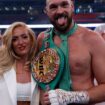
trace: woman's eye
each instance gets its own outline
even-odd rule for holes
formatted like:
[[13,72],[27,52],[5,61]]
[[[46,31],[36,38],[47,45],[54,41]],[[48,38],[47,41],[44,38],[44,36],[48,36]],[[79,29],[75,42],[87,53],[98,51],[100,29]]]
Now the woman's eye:
[[17,38],[12,38],[13,43],[14,42],[17,41]]
[[27,36],[23,36],[24,39],[25,37],[25,39],[29,37]]
[[27,39],[29,36],[28,34],[23,34],[22,33],[21,38]]

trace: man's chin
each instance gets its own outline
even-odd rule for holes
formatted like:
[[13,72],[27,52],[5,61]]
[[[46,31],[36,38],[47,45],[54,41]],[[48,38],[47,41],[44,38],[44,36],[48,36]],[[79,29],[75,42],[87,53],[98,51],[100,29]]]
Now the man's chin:
[[62,32],[67,30],[67,27],[63,25],[64,26],[57,26],[56,29]]

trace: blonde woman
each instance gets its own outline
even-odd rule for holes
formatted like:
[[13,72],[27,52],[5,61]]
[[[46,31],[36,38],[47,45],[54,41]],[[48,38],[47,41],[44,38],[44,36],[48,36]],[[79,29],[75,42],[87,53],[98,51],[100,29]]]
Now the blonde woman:
[[3,43],[1,47],[0,48],[0,105],[36,105],[34,97],[35,97],[35,93],[37,93],[36,86],[36,84],[31,75],[30,64],[34,56],[35,52],[36,44],[36,40],[34,32],[29,28],[28,28],[26,24],[22,22],[16,22],[12,24],[11,24],[9,28],[5,29],[7,30],[5,31],[2,39]]

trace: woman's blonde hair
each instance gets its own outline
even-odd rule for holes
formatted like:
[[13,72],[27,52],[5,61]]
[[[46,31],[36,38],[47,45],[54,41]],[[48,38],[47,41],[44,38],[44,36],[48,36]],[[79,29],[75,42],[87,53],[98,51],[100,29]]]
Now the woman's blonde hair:
[[31,48],[29,53],[28,60],[30,61],[34,58],[36,49],[36,38],[35,33],[31,30],[33,29],[28,28],[28,26],[23,22],[13,22],[15,23],[11,24],[9,28],[7,28],[3,35],[3,44],[1,48],[0,49],[0,74],[3,74],[4,71],[6,71],[11,67],[12,67],[13,64],[15,60],[21,58],[15,54],[17,53],[15,53],[13,48],[12,46],[12,42],[13,30],[18,27],[25,27],[27,29],[31,42],[30,40],[31,44]]

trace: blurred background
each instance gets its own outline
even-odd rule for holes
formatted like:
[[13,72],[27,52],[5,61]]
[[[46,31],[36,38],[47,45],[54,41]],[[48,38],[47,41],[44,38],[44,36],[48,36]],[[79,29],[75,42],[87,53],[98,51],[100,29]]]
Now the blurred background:
[[[43,11],[45,4],[45,0],[0,0],[0,32],[2,33],[8,25],[16,21],[22,21],[26,23],[32,27],[36,32],[37,34],[41,31],[45,30],[46,27],[47,29],[49,25],[50,28],[50,23],[47,17],[44,13]],[[79,24],[85,25],[87,27],[94,29],[96,25],[94,24],[101,24],[105,23],[105,0],[73,0],[75,5],[75,11],[74,20]],[[47,27],[46,25],[47,23]]]

